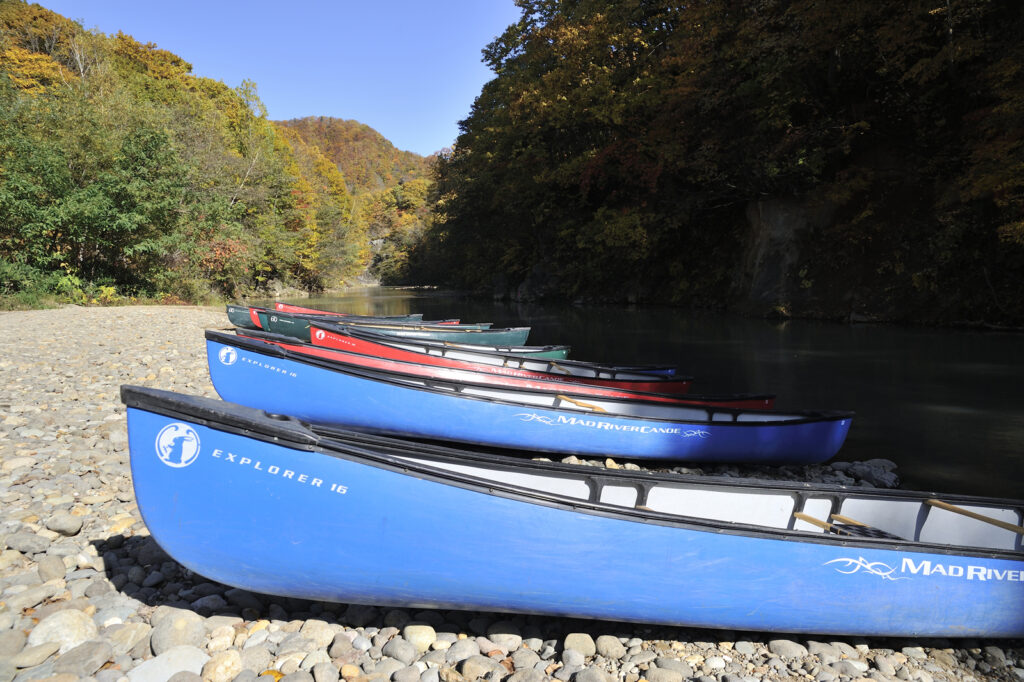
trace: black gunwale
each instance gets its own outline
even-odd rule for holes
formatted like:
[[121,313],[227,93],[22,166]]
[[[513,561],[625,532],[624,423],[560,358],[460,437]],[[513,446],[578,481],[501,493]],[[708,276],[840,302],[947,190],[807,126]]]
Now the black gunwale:
[[[560,365],[586,368],[594,371],[623,372],[642,374],[646,372],[670,369],[674,371],[675,367],[664,365],[643,365],[623,366],[576,360],[529,357],[521,357],[521,353],[510,353],[487,350],[487,346],[480,346],[481,350],[473,348],[457,348],[461,351],[505,358],[515,361],[533,361],[554,363]],[[427,339],[418,339],[377,334],[371,331],[352,327],[340,329],[333,329],[329,326],[318,323],[311,323],[311,328],[317,327],[330,332],[384,345],[393,345],[397,343],[420,344],[430,347],[445,348],[445,342],[433,342]],[[658,381],[693,381],[693,377],[688,375],[646,374],[643,380]],[[568,346],[551,345],[534,347],[542,350],[559,350]],[[517,346],[521,348],[530,348],[527,346]]]

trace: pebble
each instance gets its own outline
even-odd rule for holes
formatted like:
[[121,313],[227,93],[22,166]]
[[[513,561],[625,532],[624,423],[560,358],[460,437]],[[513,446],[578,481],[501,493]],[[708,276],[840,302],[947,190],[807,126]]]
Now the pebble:
[[[1,313],[8,327],[23,332],[0,340],[0,424],[0,625],[0,681],[189,682],[263,682],[258,673],[275,668],[287,682],[545,682],[554,678],[563,682],[744,682],[795,678],[825,682],[934,682],[942,680],[1024,680],[1024,650],[1019,642],[865,641],[861,638],[785,639],[769,634],[672,628],[489,613],[317,603],[262,595],[211,582],[175,563],[150,537],[133,498],[120,384],[127,382],[216,398],[208,378],[202,329],[227,326],[223,309],[176,306],[85,308],[71,306],[54,310]],[[646,468],[667,473],[816,481],[875,487],[898,486],[897,467],[886,459],[796,467],[713,465]],[[571,457],[563,460],[581,466],[639,470],[633,462]]]

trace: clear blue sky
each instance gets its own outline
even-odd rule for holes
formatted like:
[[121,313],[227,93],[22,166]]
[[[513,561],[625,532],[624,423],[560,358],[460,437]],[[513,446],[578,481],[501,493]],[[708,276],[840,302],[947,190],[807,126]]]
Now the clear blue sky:
[[192,63],[194,74],[214,78],[235,88],[245,79],[254,80],[271,119],[280,120],[315,115],[357,120],[377,130],[399,148],[426,155],[452,145],[458,133],[457,122],[468,115],[472,102],[493,74],[481,61],[481,50],[520,16],[512,0],[302,0],[264,0],[38,0],[42,6],[108,34],[124,31],[143,43],[152,42]]

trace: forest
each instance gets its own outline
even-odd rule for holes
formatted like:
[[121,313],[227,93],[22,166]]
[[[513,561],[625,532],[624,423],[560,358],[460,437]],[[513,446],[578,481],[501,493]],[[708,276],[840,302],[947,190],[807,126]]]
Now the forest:
[[[328,119],[276,122],[269,120],[252,81],[233,89],[218,81],[192,75],[190,66],[183,58],[122,33],[107,37],[41,7],[18,0],[0,0],[0,296],[30,304],[48,296],[64,301],[113,303],[134,298],[191,302],[231,298],[283,289],[317,291],[354,282],[378,261],[385,272],[389,266],[391,229],[422,232],[428,159],[398,151],[375,132],[357,122]],[[326,144],[316,133],[326,127],[341,144]]]
[[1024,5],[1006,0],[834,3],[817,0],[713,0],[688,7],[648,0],[515,0],[522,16],[481,51],[494,75],[478,95],[453,147],[429,159],[398,150],[366,124],[326,117],[270,121],[252,81],[235,88],[193,74],[185,59],[125,34],[103,35],[23,0],[0,0],[0,299],[32,300],[41,293],[77,302],[113,302],[128,297],[178,301],[236,298],[288,289],[318,291],[360,282],[443,285],[501,297],[579,301],[650,302],[772,315],[953,324],[1024,326]]
[[434,224],[412,255],[412,278],[517,297],[659,302],[785,315],[1021,325],[1024,321],[1024,58],[1024,4],[1007,0],[824,2],[820,0],[715,0],[686,6],[649,0],[516,0],[523,16],[483,50],[494,77],[482,90],[453,148],[437,164]]

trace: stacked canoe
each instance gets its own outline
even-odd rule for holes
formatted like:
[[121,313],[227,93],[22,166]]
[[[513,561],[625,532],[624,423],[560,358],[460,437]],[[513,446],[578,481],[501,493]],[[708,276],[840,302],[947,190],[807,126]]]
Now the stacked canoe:
[[[136,497],[151,532],[164,549],[190,569],[230,585],[279,595],[346,602],[483,609],[737,629],[847,634],[1012,637],[1024,635],[1024,501],[611,470],[538,461],[570,455],[663,462],[821,463],[836,455],[849,430],[853,413],[830,410],[776,410],[771,394],[701,395],[690,393],[693,379],[663,365],[616,365],[568,359],[568,346],[526,346],[529,327],[498,329],[487,323],[346,315],[277,303],[274,309],[228,306],[234,333],[205,332],[211,380],[224,402],[124,386]],[[470,544],[449,542],[454,536],[475,538]]]

